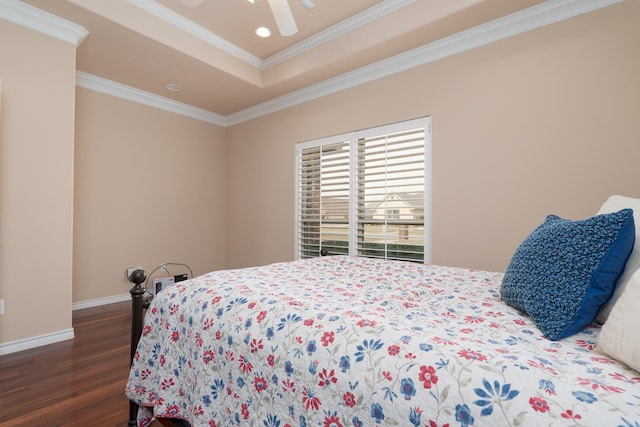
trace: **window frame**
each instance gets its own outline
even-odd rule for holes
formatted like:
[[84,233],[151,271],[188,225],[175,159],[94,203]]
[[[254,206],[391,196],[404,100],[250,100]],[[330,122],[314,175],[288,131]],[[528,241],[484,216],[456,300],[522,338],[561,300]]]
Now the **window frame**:
[[[363,130],[355,131],[298,143],[295,149],[295,203],[294,210],[295,226],[294,241],[295,259],[302,259],[301,236],[301,205],[300,194],[302,159],[302,153],[307,149],[348,142],[350,153],[354,153],[360,139],[374,138],[419,128],[424,129],[424,208],[423,262],[428,265],[431,261],[431,174],[432,169],[431,158],[431,116],[385,125]],[[357,156],[350,154],[349,175],[349,194],[348,239],[349,255],[356,256],[358,252],[357,231],[358,219],[358,204],[356,195],[357,177]]]

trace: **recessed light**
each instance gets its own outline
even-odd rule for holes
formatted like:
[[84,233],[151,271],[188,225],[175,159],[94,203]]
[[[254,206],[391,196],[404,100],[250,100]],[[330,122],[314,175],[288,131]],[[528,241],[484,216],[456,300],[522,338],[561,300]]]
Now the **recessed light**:
[[182,89],[180,85],[172,83],[168,83],[165,87],[169,90],[174,92],[178,92]]
[[260,27],[255,30],[256,35],[263,38],[269,37],[271,34],[271,32],[268,28],[264,27]]

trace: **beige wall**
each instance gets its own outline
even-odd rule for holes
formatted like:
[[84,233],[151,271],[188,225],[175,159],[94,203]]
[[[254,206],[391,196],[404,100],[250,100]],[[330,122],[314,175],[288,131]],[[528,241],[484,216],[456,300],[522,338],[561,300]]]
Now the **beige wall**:
[[[163,262],[185,262],[198,274],[217,269],[247,266],[294,259],[294,143],[431,114],[433,131],[432,263],[503,271],[515,247],[549,212],[574,218],[591,216],[610,193],[640,197],[635,165],[640,152],[635,126],[640,115],[640,55],[640,2],[627,2],[414,69],[226,129],[84,89],[75,88],[75,47],[0,20],[0,76],[2,83],[0,138],[0,295],[6,301],[6,314],[0,318],[0,344],[71,328],[71,304],[126,294],[130,286],[124,278],[125,267],[141,264],[148,270]],[[76,106],[74,154],[74,102]]]
[[636,163],[640,155],[637,125],[640,114],[640,24],[640,2],[629,1],[568,20],[326,97],[230,128],[228,146],[228,217],[227,267],[238,267],[294,259],[294,147],[297,142],[427,115],[432,116],[433,133],[432,210],[432,263],[503,271],[517,245],[550,212],[573,219],[593,215],[608,195],[618,193],[640,197]]
[[0,343],[65,331],[71,332],[72,280],[73,178],[74,159],[73,155],[75,70],[75,46],[43,35],[0,19],[0,77],[2,81],[0,137],[0,298],[5,299],[5,315],[0,317]]
[[[197,275],[223,268],[225,264],[226,183],[225,148],[226,129],[221,127],[78,87],[77,92],[75,195],[73,302],[80,302],[126,294],[132,285],[125,278],[125,268],[140,265],[149,273],[163,262],[187,263]],[[184,268],[169,266],[169,271],[173,274],[186,272]]]

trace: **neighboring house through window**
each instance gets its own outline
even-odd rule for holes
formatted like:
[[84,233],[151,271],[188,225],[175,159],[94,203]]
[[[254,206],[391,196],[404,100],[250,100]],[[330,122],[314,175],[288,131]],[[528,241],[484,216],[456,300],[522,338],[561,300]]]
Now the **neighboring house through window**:
[[296,210],[297,259],[319,256],[323,250],[331,254],[345,254],[426,262],[430,262],[430,204],[430,194],[428,184],[430,180],[430,117],[374,128],[297,144],[296,149],[297,173]]

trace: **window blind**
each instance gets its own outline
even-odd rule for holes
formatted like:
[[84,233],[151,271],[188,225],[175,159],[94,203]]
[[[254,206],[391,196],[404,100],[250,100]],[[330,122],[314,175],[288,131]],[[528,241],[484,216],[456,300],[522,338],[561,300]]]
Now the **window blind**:
[[429,262],[429,199],[427,179],[429,173],[430,135],[429,117],[299,144],[296,148],[297,174],[296,199],[296,246],[298,259],[325,255],[345,254],[423,262]]

